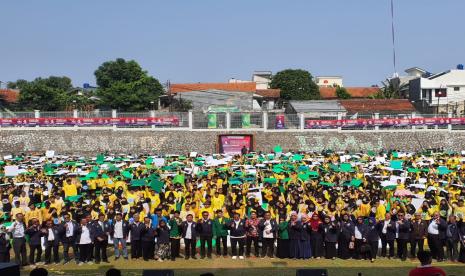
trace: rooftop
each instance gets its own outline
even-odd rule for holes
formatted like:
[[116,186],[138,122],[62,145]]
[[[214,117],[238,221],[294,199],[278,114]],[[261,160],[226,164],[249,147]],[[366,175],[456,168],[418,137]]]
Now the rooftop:
[[351,99],[349,100],[340,100],[341,105],[350,113],[386,113],[386,112],[393,113],[406,112],[410,113],[415,111],[415,108],[409,100],[405,99]]
[[172,94],[179,93],[196,91],[215,90],[232,91],[247,92],[251,92],[256,93],[256,82],[233,82],[231,83],[195,83],[173,84],[170,85],[170,93]]
[[10,103],[14,103],[18,102],[19,96],[19,90],[7,89],[0,89],[0,97],[4,99],[6,102]]
[[340,104],[338,100],[306,100],[302,101],[292,100],[289,103],[295,111],[295,112],[299,113],[320,112],[344,112],[346,111],[344,107]]
[[[345,88],[350,95],[354,98],[367,98],[375,94],[379,91],[379,87],[345,87]],[[319,88],[320,94],[322,99],[337,99],[336,92],[336,87],[321,87]]]

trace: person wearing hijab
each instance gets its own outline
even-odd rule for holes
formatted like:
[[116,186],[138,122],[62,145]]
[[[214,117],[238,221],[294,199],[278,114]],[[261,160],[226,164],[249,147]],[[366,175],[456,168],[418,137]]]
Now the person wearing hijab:
[[281,259],[285,258],[289,258],[290,248],[289,235],[289,231],[288,227],[289,223],[284,219],[286,218],[280,216],[279,219],[278,231],[277,248],[277,257]]
[[301,226],[302,228],[300,237],[301,237],[299,245],[299,251],[300,255],[299,257],[303,259],[308,259],[312,257],[311,231],[312,233],[312,231],[310,222],[307,215],[306,214],[302,214],[301,221]]
[[318,213],[314,212],[309,222],[311,232],[311,236],[310,236],[312,252],[314,258],[319,259],[323,256],[324,252],[323,234],[324,232],[323,225]]
[[[351,256],[351,251],[354,247],[354,243],[355,239],[354,234],[355,236],[355,227],[354,223],[350,220],[350,218],[348,214],[343,214],[341,223],[340,224],[340,231],[338,241],[338,254],[339,258],[344,259],[349,259]],[[352,242],[352,247],[351,245]]]
[[289,258],[296,259],[300,257],[300,244],[302,228],[301,222],[297,220],[297,214],[296,212],[292,212],[290,216],[290,220],[288,224],[288,232],[290,241],[289,244],[290,251],[289,252]]
[[332,221],[330,217],[327,215],[324,219],[324,222],[322,226],[324,235],[324,239],[325,257],[327,259],[335,259],[337,255],[336,245],[337,243],[339,231],[339,225],[336,221]]

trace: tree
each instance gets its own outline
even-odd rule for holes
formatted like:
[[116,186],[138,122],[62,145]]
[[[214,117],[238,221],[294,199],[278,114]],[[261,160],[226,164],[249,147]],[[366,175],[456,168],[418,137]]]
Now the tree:
[[126,61],[123,59],[119,58],[114,61],[108,61],[103,63],[95,72],[98,87],[97,96],[100,98],[102,107],[108,107],[113,109],[117,109],[121,111],[137,111],[150,109],[152,101],[157,103],[159,95],[163,93],[163,88],[159,81],[153,77],[149,76],[145,70],[144,72],[137,62],[133,61]]
[[347,89],[343,87],[337,86],[336,89],[336,94],[337,98],[342,99],[348,99],[352,98],[351,94],[348,93]]
[[400,98],[401,96],[401,92],[405,87],[405,86],[409,84],[403,85],[399,85],[398,81],[394,79],[386,79],[386,80],[382,82],[383,86],[378,92],[378,93],[374,94],[371,98],[378,99],[393,99]]
[[20,90],[22,87],[28,83],[29,82],[23,79],[19,79],[15,82],[8,82],[7,84],[7,88],[10,89],[16,89]]
[[20,89],[18,104],[18,106],[25,110],[35,110],[50,111],[63,110],[66,104],[68,97],[68,92],[72,87],[70,78],[66,77],[60,77],[52,76],[48,78],[37,78],[30,82],[20,80],[15,83],[16,87]]
[[277,73],[277,74],[273,76],[270,86],[275,89],[281,89],[281,98],[287,100],[312,100],[320,98],[319,89],[317,85],[313,80],[312,75],[307,71],[299,69],[287,69]]

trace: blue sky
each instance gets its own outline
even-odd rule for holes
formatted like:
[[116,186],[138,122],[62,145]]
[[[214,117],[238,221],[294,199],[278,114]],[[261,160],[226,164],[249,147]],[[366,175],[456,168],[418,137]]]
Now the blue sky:
[[[274,72],[288,68],[300,68],[308,70],[314,75],[342,75],[346,86],[362,86],[376,84],[393,74],[389,0],[295,0],[291,1],[263,0],[215,0],[167,1],[77,0],[73,1],[53,0],[30,1],[16,0],[1,0],[0,5],[0,81],[10,81],[22,78],[29,80],[39,76],[64,75],[71,77],[74,84],[80,86],[85,82],[95,83],[93,72],[102,62],[120,57],[138,61],[143,68],[162,82],[223,82],[230,78],[250,79],[253,70],[270,70]],[[398,72],[413,66],[422,67],[432,72],[446,70],[465,62],[465,0],[396,0],[397,56]]]

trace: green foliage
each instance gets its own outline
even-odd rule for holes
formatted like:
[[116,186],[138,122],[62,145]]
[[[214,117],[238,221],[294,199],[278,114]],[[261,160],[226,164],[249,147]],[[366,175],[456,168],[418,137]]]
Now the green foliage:
[[63,110],[66,105],[68,98],[68,92],[72,87],[71,80],[67,77],[60,77],[52,76],[48,78],[37,78],[33,81],[29,82],[18,81],[15,85],[21,84],[16,88],[20,88],[18,106],[25,110],[32,110],[36,109],[44,111],[48,111]]
[[401,97],[400,92],[404,87],[405,86],[400,86],[395,83],[397,82],[392,79],[386,79],[383,83],[382,81],[383,87],[378,91],[379,92],[375,94],[370,98],[377,99],[396,99]]
[[133,61],[128,61],[120,58],[113,61],[109,61],[102,64],[95,72],[98,87],[97,94],[101,101],[101,106],[119,110],[120,111],[138,111],[151,108],[151,101],[157,102],[159,95],[163,93],[163,88],[158,80],[148,75],[146,71],[143,71],[137,62]]
[[8,82],[7,84],[7,88],[10,89],[20,89],[28,83],[29,82],[23,79],[19,79],[15,82]]
[[317,85],[313,80],[312,75],[307,71],[299,69],[287,69],[277,73],[277,74],[272,77],[271,85],[270,83],[271,88],[277,88],[281,90],[281,98],[288,100],[314,100],[320,98],[319,89]]
[[348,99],[352,98],[352,97],[344,87],[339,87],[339,85],[336,89],[336,94],[337,98],[342,99]]

